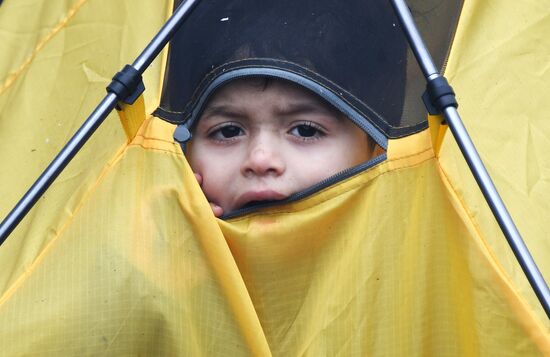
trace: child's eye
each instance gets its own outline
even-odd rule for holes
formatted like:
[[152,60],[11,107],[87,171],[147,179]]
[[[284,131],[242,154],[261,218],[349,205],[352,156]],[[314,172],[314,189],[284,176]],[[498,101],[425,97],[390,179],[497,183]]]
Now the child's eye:
[[321,128],[314,124],[310,122],[297,125],[290,130],[290,134],[306,140],[311,139],[318,138],[325,135],[325,132]]
[[213,139],[220,140],[230,139],[244,134],[244,132],[239,126],[231,124],[227,124],[214,130],[210,133],[209,132],[209,137]]

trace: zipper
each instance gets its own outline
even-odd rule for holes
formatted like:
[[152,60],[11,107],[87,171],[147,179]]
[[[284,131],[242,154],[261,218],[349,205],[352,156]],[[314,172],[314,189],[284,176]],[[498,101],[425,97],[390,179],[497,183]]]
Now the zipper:
[[310,187],[301,191],[295,193],[282,200],[274,201],[268,201],[249,207],[241,208],[221,216],[220,219],[229,219],[248,214],[262,208],[272,207],[297,201],[308,197],[338,182],[351,177],[367,170],[386,160],[387,156],[386,153],[384,153],[366,162],[344,170],[334,175],[329,177]]

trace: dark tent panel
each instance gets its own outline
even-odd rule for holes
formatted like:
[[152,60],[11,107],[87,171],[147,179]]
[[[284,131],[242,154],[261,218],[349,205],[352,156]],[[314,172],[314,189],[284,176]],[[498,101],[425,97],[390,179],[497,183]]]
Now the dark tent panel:
[[[262,75],[278,77],[297,82],[320,95],[369,132],[372,136],[401,137],[421,130],[427,126],[423,106],[420,99],[423,90],[424,80],[409,50],[389,1],[348,1],[344,2],[326,1],[227,1],[202,1],[171,43],[161,103],[155,114],[173,123],[181,123],[197,116],[210,93],[225,82],[237,77]],[[428,31],[427,41],[437,63],[442,67],[448,53],[452,33],[461,5],[460,1],[425,1],[412,7],[421,28]]]

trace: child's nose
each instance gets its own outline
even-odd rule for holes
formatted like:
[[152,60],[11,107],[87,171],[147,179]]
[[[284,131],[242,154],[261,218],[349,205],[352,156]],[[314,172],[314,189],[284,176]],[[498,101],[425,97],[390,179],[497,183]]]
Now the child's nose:
[[265,143],[255,143],[250,146],[247,153],[247,157],[243,163],[241,170],[242,174],[246,176],[254,175],[263,176],[268,175],[279,176],[285,171],[285,163],[276,145],[272,145]]

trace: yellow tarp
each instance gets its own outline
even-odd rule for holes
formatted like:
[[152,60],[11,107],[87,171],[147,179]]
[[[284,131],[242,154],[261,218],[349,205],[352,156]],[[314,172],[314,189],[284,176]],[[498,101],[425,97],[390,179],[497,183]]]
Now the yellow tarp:
[[[466,2],[446,73],[456,92],[460,106],[459,110],[477,148],[510,213],[547,282],[550,282],[550,103],[550,38],[546,34],[550,33],[550,1],[531,0],[519,2],[478,1]],[[517,289],[539,313],[541,320],[550,326],[534,295],[485,203],[449,132],[442,148],[440,161],[445,174],[467,208],[468,214],[478,227],[500,264],[513,279]]]
[[[447,133],[438,159],[433,152],[429,131],[389,143],[387,162],[304,200],[226,221],[215,219],[179,148],[171,142],[172,125],[148,117],[129,143],[116,114],[112,114],[0,250],[0,343],[3,355],[314,355],[457,355],[550,355],[549,323],[536,300]],[[0,7],[0,54],[0,81],[0,160],[2,164],[0,213],[3,217],[101,98],[112,74],[136,56],[172,8],[168,2],[87,0],[58,2],[5,0]],[[550,129],[544,122],[550,111],[542,93],[548,93],[549,20],[550,6],[537,2],[466,2],[447,72],[459,95],[460,108],[469,129],[544,274],[550,276],[547,219],[550,215],[549,165]],[[157,60],[146,76],[145,108],[149,114],[158,102],[162,62]],[[127,108],[124,120],[141,121],[140,111]]]

